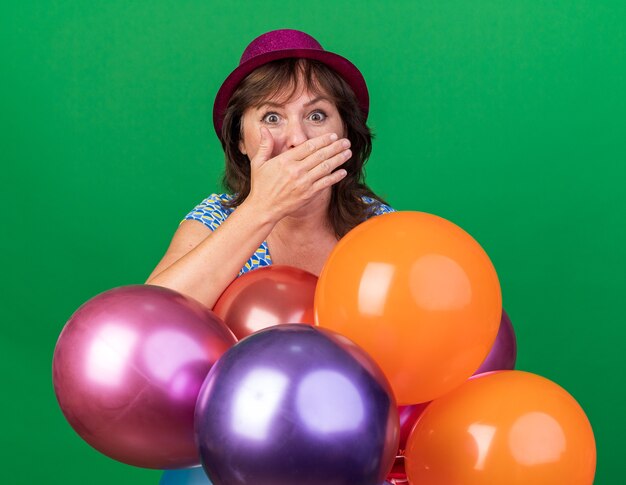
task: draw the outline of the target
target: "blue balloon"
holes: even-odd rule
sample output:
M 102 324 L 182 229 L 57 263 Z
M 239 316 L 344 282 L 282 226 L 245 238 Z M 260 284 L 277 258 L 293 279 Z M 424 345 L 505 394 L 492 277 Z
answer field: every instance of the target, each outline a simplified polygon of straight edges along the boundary
M 399 424 L 396 404 L 389 383 L 380 369 L 366 353 L 346 338 L 330 331 L 303 325 L 281 325 L 260 331 L 242 340 L 224 354 L 212 368 L 201 389 L 196 406 L 195 421 L 196 438 L 204 468 L 215 485 L 382 485 L 394 461 L 398 445 Z
M 175 470 L 168 470 L 164 472 L 160 480 L 159 485 L 212 485 L 212 483 L 207 476 L 202 467 L 194 467 L 194 468 Z

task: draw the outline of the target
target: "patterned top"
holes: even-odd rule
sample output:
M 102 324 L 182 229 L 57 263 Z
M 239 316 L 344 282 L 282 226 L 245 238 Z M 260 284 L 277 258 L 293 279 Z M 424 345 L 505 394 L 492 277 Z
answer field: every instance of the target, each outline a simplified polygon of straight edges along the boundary
M 214 193 L 205 199 L 190 212 L 185 216 L 184 220 L 197 220 L 213 231 L 222 224 L 236 208 L 224 208 L 222 203 L 233 199 L 234 195 L 227 194 L 223 193 L 219 194 Z M 267 242 L 263 242 L 240 271 L 238 276 L 242 275 L 258 268 L 271 265 L 272 261 Z M 362 200 L 368 204 L 377 204 L 371 213 L 370 217 L 396 211 L 393 208 L 367 196 L 363 196 Z

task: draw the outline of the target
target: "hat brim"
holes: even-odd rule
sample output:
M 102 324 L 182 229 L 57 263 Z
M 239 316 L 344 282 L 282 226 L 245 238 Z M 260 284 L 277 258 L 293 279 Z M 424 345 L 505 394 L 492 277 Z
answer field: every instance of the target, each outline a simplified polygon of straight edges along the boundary
M 369 111 L 369 95 L 365 81 L 359 69 L 347 59 L 331 52 L 317 49 L 287 49 L 274 51 L 258 55 L 239 65 L 226 79 L 218 91 L 215 100 L 213 110 L 213 122 L 217 136 L 221 140 L 221 132 L 224 115 L 229 101 L 240 82 L 249 74 L 257 68 L 272 61 L 287 58 L 305 58 L 320 61 L 336 71 L 348 84 L 352 88 L 366 119 Z

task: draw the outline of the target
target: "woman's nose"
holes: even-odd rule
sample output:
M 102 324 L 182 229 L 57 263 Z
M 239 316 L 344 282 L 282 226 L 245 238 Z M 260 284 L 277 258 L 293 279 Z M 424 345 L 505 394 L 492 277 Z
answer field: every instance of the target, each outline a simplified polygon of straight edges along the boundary
M 287 124 L 285 136 L 285 140 L 287 148 L 290 149 L 303 143 L 309 138 L 305 130 L 305 127 L 302 122 L 296 121 L 292 121 Z

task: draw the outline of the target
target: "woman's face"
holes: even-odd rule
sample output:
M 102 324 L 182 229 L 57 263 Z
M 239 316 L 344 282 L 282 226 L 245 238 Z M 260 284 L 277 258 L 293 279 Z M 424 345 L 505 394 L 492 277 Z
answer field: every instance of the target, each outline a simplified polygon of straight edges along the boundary
M 260 126 L 266 126 L 274 139 L 272 158 L 312 138 L 329 133 L 335 133 L 341 138 L 346 136 L 344 125 L 336 106 L 328 96 L 310 93 L 306 88 L 299 85 L 291 99 L 286 99 L 286 93 L 279 93 L 274 98 L 266 100 L 261 106 L 246 109 L 242 117 L 242 138 L 239 143 L 239 150 L 251 160 L 258 151 L 260 142 Z

